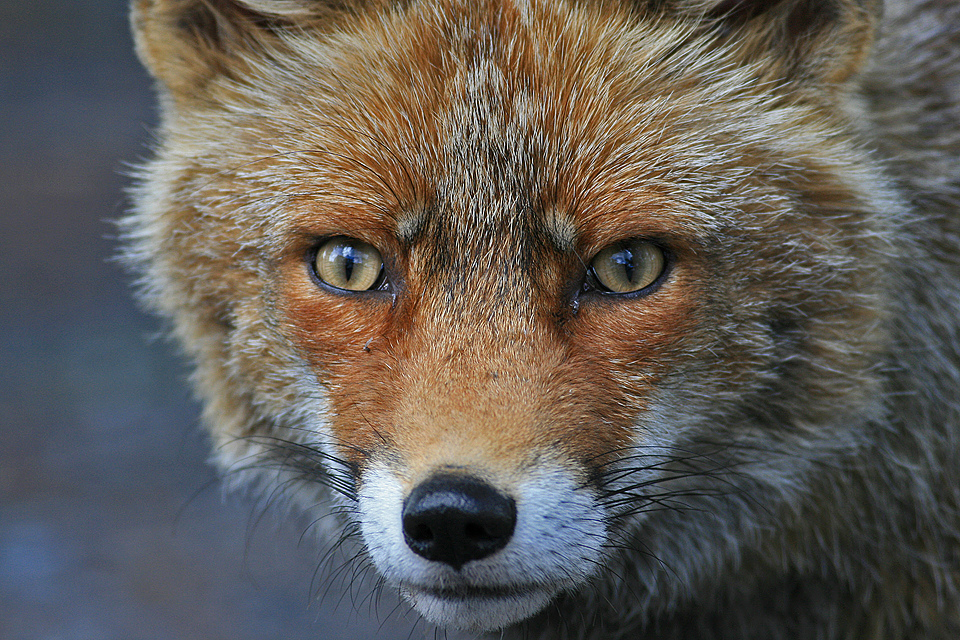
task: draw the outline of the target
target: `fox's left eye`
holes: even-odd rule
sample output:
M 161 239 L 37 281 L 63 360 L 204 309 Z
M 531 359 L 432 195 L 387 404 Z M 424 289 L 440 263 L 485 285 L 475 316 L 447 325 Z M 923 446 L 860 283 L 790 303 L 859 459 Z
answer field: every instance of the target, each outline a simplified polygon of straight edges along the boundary
M 601 250 L 592 260 L 591 269 L 598 285 L 610 293 L 626 294 L 640 291 L 654 284 L 663 273 L 666 267 L 666 258 L 663 250 L 652 242 L 640 239 L 632 239 L 613 244 Z
M 382 283 L 383 263 L 380 252 L 372 245 L 363 241 L 343 236 L 337 236 L 327 240 L 318 248 L 312 265 L 316 276 L 324 283 L 334 288 L 355 292 L 372 290 Z

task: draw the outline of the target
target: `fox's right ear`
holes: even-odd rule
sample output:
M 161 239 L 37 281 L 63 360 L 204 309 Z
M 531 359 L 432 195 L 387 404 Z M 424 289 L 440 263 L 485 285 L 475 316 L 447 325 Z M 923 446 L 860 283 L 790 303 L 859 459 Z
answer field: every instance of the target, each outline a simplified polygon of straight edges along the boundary
M 328 2 L 321 0 L 132 0 L 132 23 L 138 55 L 146 67 L 170 92 L 175 99 L 196 95 L 209 79 L 231 67 L 230 59 L 277 39 L 278 33 L 282 30 L 332 22 L 335 15 L 343 13 L 343 7 L 360 4 L 359 0 L 342 2 Z

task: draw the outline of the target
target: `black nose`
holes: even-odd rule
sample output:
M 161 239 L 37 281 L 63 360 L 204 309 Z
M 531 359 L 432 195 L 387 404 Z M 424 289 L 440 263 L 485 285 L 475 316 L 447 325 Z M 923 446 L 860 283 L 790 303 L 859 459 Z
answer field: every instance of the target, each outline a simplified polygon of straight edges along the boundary
M 405 542 L 415 553 L 426 559 L 445 563 L 458 570 L 467 562 L 484 558 L 503 548 L 512 536 L 516 521 L 516 509 L 514 500 L 497 492 L 494 488 L 476 478 L 451 474 L 443 474 L 434 476 L 417 486 L 405 500 L 402 515 Z

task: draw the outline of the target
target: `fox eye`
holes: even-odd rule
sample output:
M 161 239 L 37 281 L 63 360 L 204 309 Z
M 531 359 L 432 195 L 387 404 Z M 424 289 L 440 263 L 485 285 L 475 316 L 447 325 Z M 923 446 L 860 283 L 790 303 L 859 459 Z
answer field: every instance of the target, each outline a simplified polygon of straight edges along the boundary
M 640 239 L 632 239 L 613 244 L 601 250 L 591 261 L 591 270 L 600 287 L 611 293 L 625 294 L 640 291 L 655 283 L 666 267 L 666 258 L 662 249 L 652 242 Z
M 359 240 L 343 236 L 338 236 L 326 240 L 318 249 L 315 256 L 313 266 L 316 276 L 324 283 L 335 288 L 355 292 L 372 290 L 382 282 L 383 264 L 381 254 L 374 246 Z

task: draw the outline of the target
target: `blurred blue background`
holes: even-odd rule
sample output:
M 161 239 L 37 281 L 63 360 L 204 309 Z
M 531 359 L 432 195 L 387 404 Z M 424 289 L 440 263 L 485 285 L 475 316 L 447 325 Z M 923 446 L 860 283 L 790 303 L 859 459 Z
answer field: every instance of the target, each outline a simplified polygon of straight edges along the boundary
M 314 576 L 319 554 L 306 523 L 293 522 L 270 510 L 262 519 L 256 505 L 239 498 L 226 497 L 206 463 L 208 445 L 197 424 L 197 409 L 185 385 L 185 370 L 169 344 L 155 338 L 159 323 L 137 311 L 125 273 L 110 259 L 116 252 L 114 222 L 125 208 L 124 172 L 146 154 L 155 117 L 150 82 L 132 53 L 124 0 L 0 0 L 0 569 L 0 640 L 200 639 L 298 638 L 337 639 L 434 637 L 434 632 L 393 611 L 389 598 L 373 613 L 366 593 L 327 593 Z

